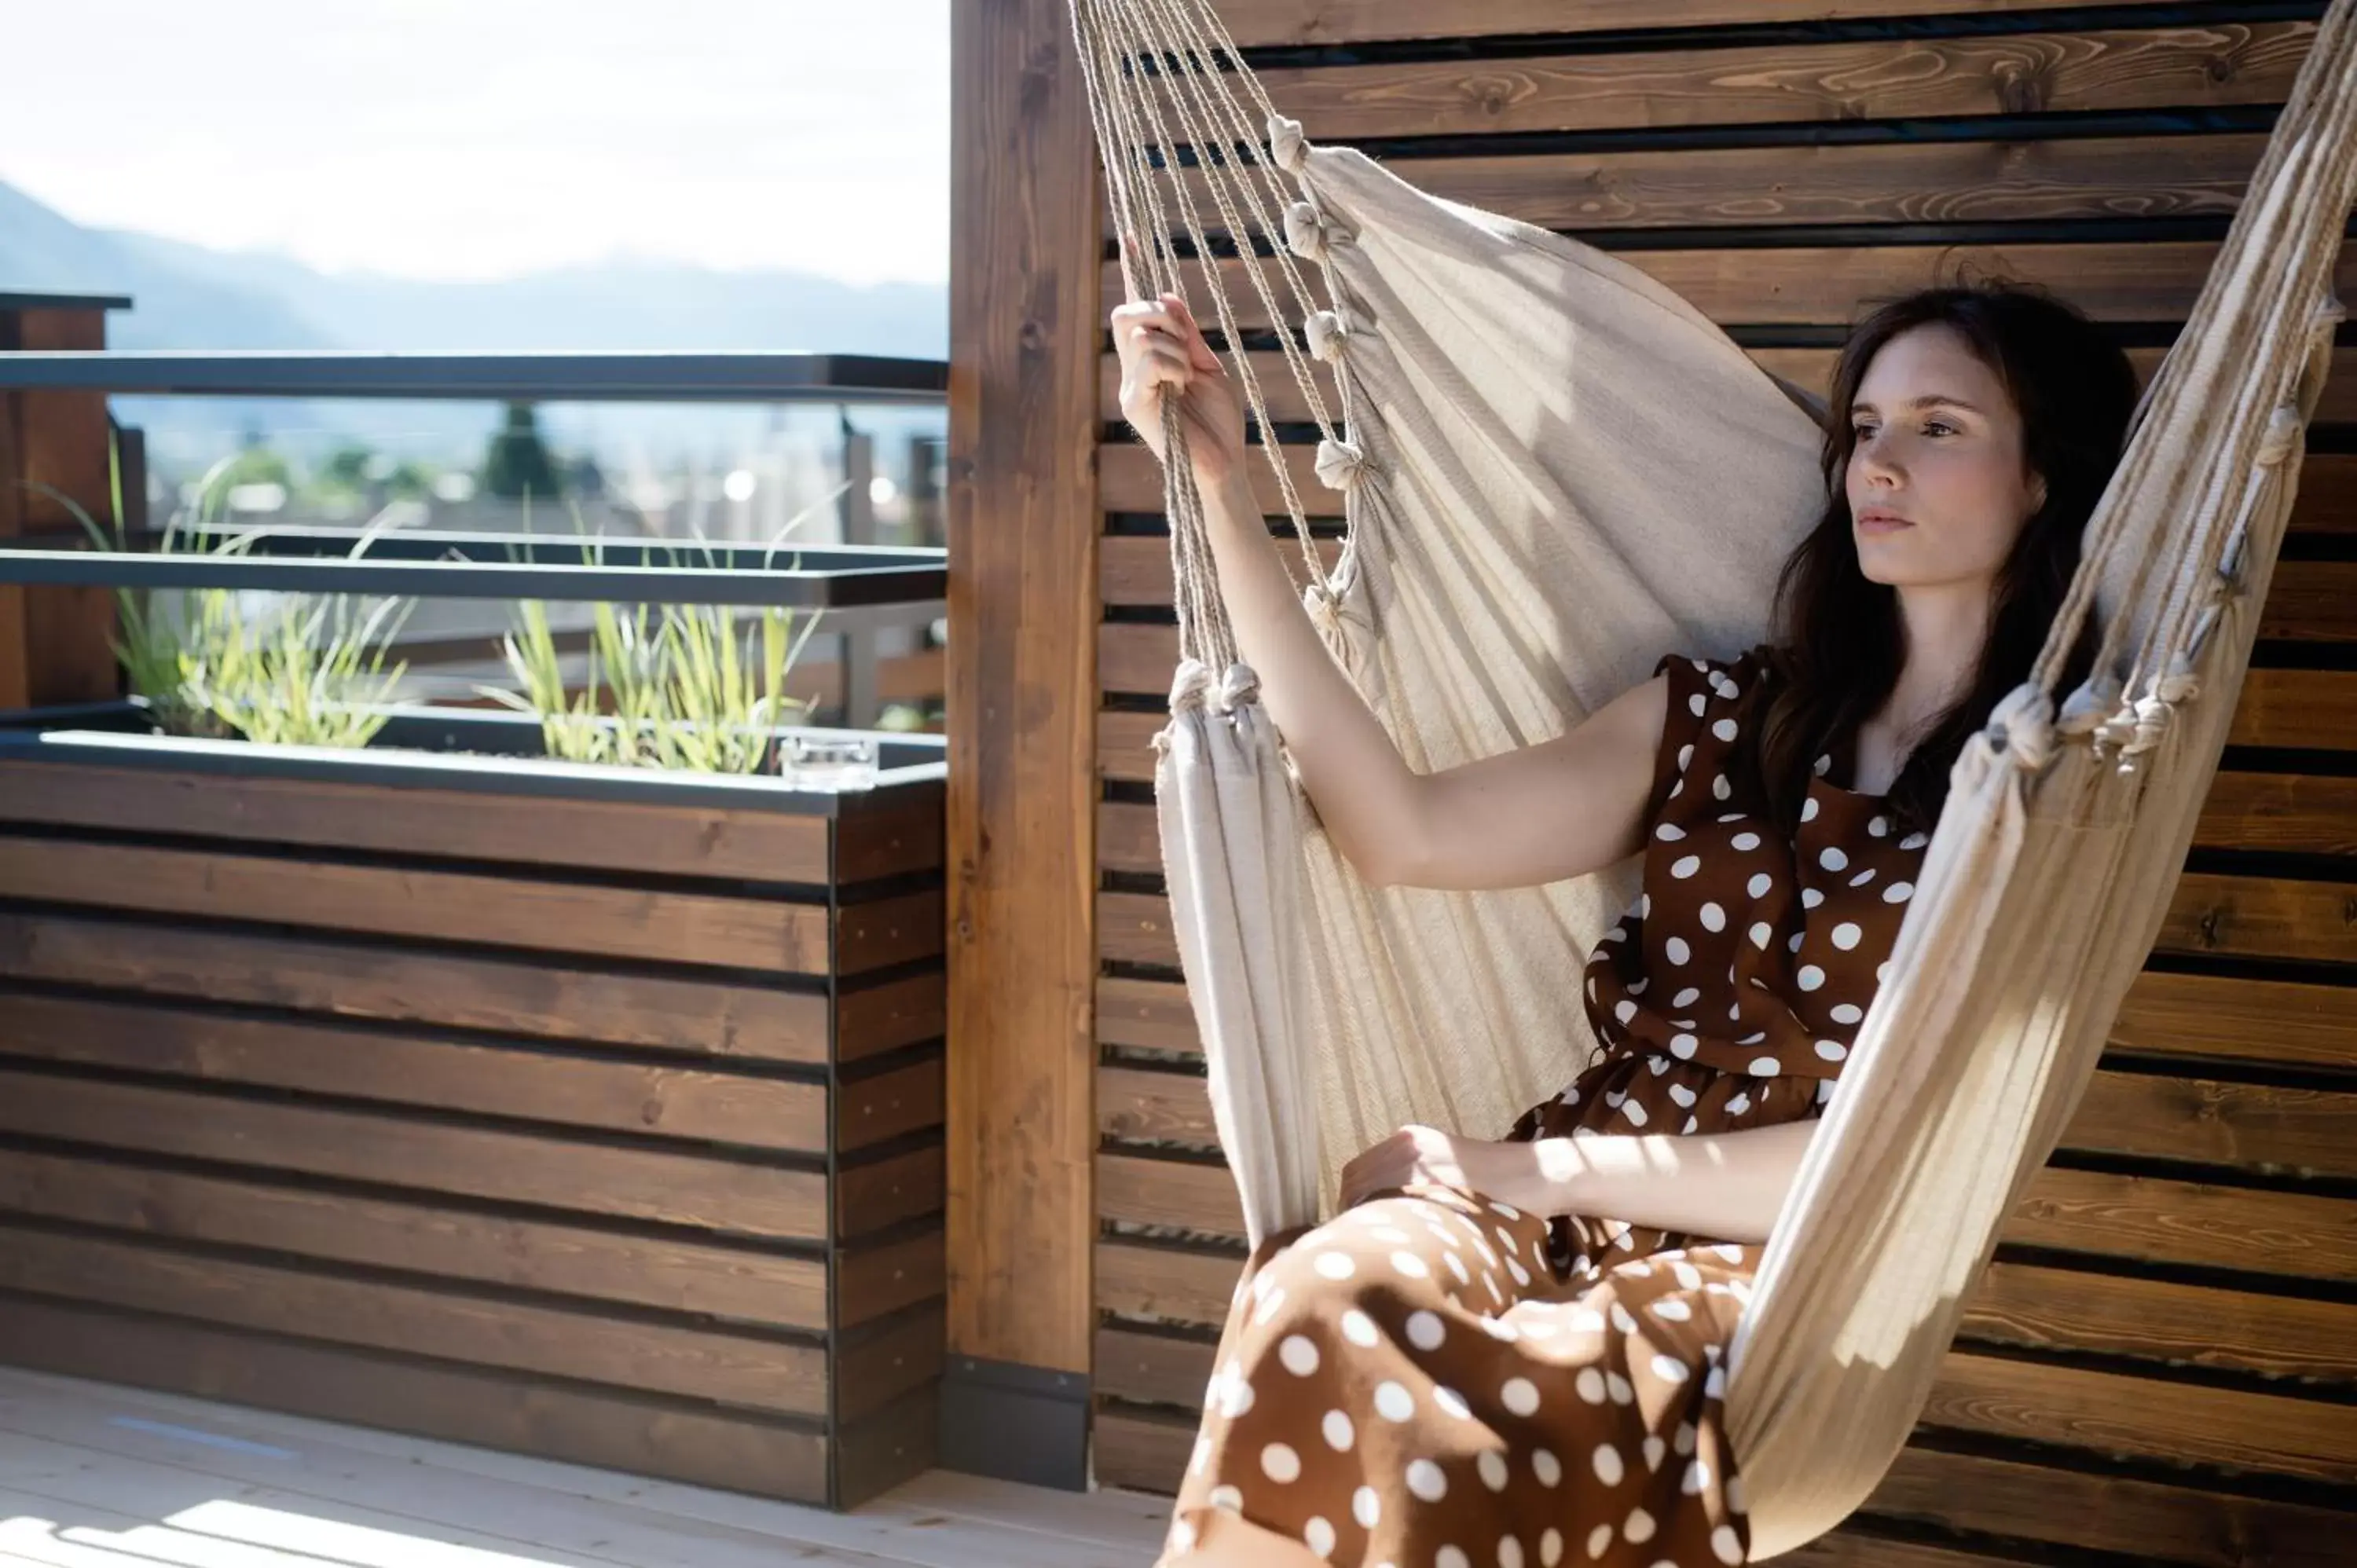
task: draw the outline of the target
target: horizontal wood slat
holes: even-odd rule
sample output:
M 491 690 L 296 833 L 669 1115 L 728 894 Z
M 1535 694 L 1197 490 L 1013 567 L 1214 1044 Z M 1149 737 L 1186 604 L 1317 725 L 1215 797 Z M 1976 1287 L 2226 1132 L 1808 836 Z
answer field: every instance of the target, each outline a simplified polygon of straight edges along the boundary
M 454 1279 L 815 1331 L 827 1328 L 826 1272 L 821 1260 L 556 1221 L 485 1216 L 306 1187 L 121 1165 L 106 1161 L 0 1149 L 0 1211 L 65 1220 L 169 1240 L 242 1247 L 350 1264 L 435 1273 Z
M 2266 958 L 2323 962 L 2357 963 L 2357 890 L 2344 885 L 2190 874 L 2180 878 L 2155 950 L 2161 952 Z M 1168 928 L 1167 899 L 1160 894 L 1110 892 L 1099 895 L 1100 951 L 1107 961 L 1176 969 L 1178 960 L 1176 941 Z
M 1836 325 L 1852 321 L 1867 303 L 1959 278 L 2001 278 L 2050 285 L 2093 317 L 2102 321 L 2172 322 L 2186 318 L 2212 267 L 2219 247 L 2212 242 L 2149 241 L 2134 243 L 1900 245 L 1879 247 L 1785 246 L 1710 250 L 1622 250 L 1617 255 L 1669 287 L 1713 320 L 1727 325 Z M 1237 261 L 1215 263 L 1241 330 L 1266 330 L 1272 320 Z M 2343 296 L 2357 295 L 2357 253 L 2344 244 L 2336 265 L 2334 289 Z M 1107 313 L 1126 297 L 1117 263 L 1107 263 L 1101 274 L 1101 308 Z M 1203 267 L 1188 262 L 1180 266 L 1182 285 L 1190 300 L 1209 299 Z
M 827 1498 L 829 1443 L 817 1430 L 702 1406 L 404 1357 L 364 1357 L 333 1347 L 38 1300 L 0 1297 L 0 1344 L 9 1345 L 11 1359 L 54 1372 L 348 1422 L 461 1443 L 517 1450 L 562 1461 L 807 1501 Z
M 1917 37 L 1697 49 L 1657 48 L 1523 57 L 1268 69 L 1258 73 L 1273 102 L 1317 143 L 1398 135 L 1632 130 L 2073 112 L 2083 113 L 2281 103 L 2315 37 L 2309 22 L 2222 23 L 2203 26 L 1975 37 Z
M 827 972 L 829 914 L 823 905 L 513 879 L 500 876 L 0 834 L 0 897 L 115 908 L 209 919 L 261 921 L 362 933 L 813 974 Z
M 2228 738 L 2229 745 L 2288 748 L 2357 750 L 2357 671 L 2255 669 L 2247 672 Z M 1099 677 L 1104 692 L 1146 695 L 1166 695 L 1178 657 L 1175 627 L 1110 622 L 1099 628 Z M 1120 712 L 1102 714 L 1099 728 L 1100 766 L 1108 779 L 1151 780 L 1150 740 L 1168 720 L 1160 714 Z
M 823 1416 L 829 1397 L 824 1348 L 644 1322 L 406 1284 L 188 1254 L 96 1238 L 66 1237 L 0 1225 L 0 1289 L 182 1316 L 248 1329 L 736 1404 L 807 1417 Z
M 387 1101 L 401 1105 L 824 1154 L 827 1147 L 827 1089 L 822 1084 L 589 1059 L 361 1029 L 75 998 L 19 994 L 0 999 L 0 1056 Z
M 829 819 L 774 811 L 674 809 L 636 801 L 603 802 L 494 793 L 27 762 L 0 765 L 0 822 L 150 831 L 167 825 L 174 833 L 403 854 L 784 883 L 824 884 L 829 878 Z
M 817 1240 L 828 1235 L 825 1174 L 672 1152 L 565 1142 L 555 1138 L 383 1115 L 254 1101 L 134 1084 L 104 1083 L 0 1069 L 0 1131 L 125 1151 L 191 1158 L 752 1235 Z
M 1877 18 L 2029 14 L 2080 5 L 2084 0 L 1585 0 L 1572 7 L 1555 0 L 1463 0 L 1438 11 L 1422 0 L 1222 0 L 1215 9 L 1236 43 L 1243 47 L 1363 42 L 1395 39 L 1612 32 Z M 2166 0 L 2115 0 L 2115 7 L 2158 5 Z
M 2005 1242 L 2102 1256 L 2344 1283 L 2357 1281 L 2357 1205 L 2332 1198 L 2046 1166 L 2039 1172 L 2001 1235 Z M 1243 1230 L 1232 1177 L 1223 1165 L 1106 1152 L 1098 1160 L 1101 1213 L 1107 1221 L 1240 1240 Z
M 1546 229 L 1582 234 L 1642 230 L 2049 221 L 2229 217 L 2239 205 L 2266 144 L 2262 134 L 2170 137 L 2164 158 L 2148 137 L 2077 137 L 2049 140 L 1922 142 L 1387 159 L 1384 166 L 1420 191 Z M 1221 210 L 1207 181 L 1190 173 L 1185 180 L 1199 215 Z M 1243 213 L 1248 231 L 1283 241 L 1282 213 L 1264 205 L 1265 224 Z M 1160 191 L 1177 233 L 1185 233 L 1178 192 Z
M 2133 984 L 2110 1037 L 2112 1049 L 2142 1055 L 2232 1063 L 2252 1062 L 2341 1069 L 2357 1069 L 2357 988 L 2146 971 Z M 1200 1057 L 1200 1040 L 1185 987 L 1178 982 L 1107 975 L 1097 983 L 1098 1038 L 1106 1046 Z
M 2357 532 L 2357 458 L 2348 455 L 2309 453 L 2303 474 L 2301 503 L 2291 524 L 2294 532 Z M 1271 419 L 1277 424 L 1308 424 L 1315 418 L 1311 404 L 1280 353 L 1265 349 L 1246 354 Z M 1821 397 L 1830 386 L 1838 351 L 1829 349 L 1752 349 L 1749 356 L 1766 371 Z M 2342 347 L 2333 349 L 2330 374 L 2313 416 L 2317 424 L 2357 424 L 2357 348 Z M 1119 489 L 1099 499 L 1106 511 L 1162 511 L 1159 488 L 1124 472 Z M 1119 357 L 1109 351 L 1100 356 L 1100 417 L 1107 425 L 1122 426 Z M 1329 366 L 1306 360 L 1314 371 L 1329 418 L 1339 418 L 1340 402 Z M 2136 347 L 2127 352 L 2140 380 L 2147 382 L 2162 362 L 2165 349 Z M 1116 441 L 1101 448 L 1101 464 L 1130 444 Z M 1151 497 L 1146 505 L 1121 505 L 1142 498 Z M 2306 492 L 2323 486 L 2324 496 L 2312 498 Z
M 441 1026 L 748 1059 L 814 1064 L 827 1060 L 828 1004 L 824 995 L 721 983 L 630 975 L 524 960 L 415 952 L 334 939 L 219 932 L 182 924 L 0 910 L 0 977 L 283 1008 L 406 1024 Z M 942 983 L 937 974 L 845 996 L 845 1048 L 853 1056 L 905 1045 L 941 1034 Z

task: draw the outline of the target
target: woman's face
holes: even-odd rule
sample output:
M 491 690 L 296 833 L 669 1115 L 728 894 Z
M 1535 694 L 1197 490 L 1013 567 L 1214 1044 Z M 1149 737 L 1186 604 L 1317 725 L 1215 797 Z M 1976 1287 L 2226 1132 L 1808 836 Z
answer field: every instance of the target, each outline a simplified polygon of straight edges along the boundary
M 1888 342 L 1873 359 L 1849 413 L 1856 443 L 1846 471 L 1846 488 L 1861 568 L 1869 580 L 1902 589 L 1994 583 L 2023 526 L 2044 499 L 2044 481 L 2026 469 L 2020 414 L 1996 374 L 1948 326 L 1932 325 L 1910 329 Z

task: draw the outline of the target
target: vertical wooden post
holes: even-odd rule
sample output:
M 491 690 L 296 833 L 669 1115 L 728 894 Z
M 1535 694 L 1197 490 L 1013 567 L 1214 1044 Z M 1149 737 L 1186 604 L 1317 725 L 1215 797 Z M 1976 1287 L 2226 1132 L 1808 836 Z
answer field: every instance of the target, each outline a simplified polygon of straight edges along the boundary
M 1084 1487 L 1092 1350 L 1095 1047 L 1092 1041 L 1095 641 L 1098 609 L 1094 443 L 1100 240 L 1094 146 L 1066 0 L 952 0 L 952 251 L 949 489 L 950 1287 L 950 1375 L 944 1392 L 942 1461 L 950 1466 L 1052 1485 Z
M 80 541 L 85 536 L 75 509 L 107 529 L 116 524 L 110 462 L 110 427 L 104 394 L 36 391 L 0 395 L 0 534 L 48 533 Z M 109 701 L 121 693 L 118 664 L 113 650 L 113 597 L 105 588 L 44 588 L 35 591 L 0 590 L 0 707 Z M 101 349 L 106 345 L 103 304 L 79 301 L 0 311 L 0 348 L 34 351 Z

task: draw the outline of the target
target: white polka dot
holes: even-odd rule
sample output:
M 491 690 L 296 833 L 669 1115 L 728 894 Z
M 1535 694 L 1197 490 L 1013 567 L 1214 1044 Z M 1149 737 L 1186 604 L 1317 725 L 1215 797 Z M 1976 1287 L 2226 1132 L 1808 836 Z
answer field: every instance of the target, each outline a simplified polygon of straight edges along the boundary
M 1681 746 L 1677 756 L 1677 768 L 1682 773 L 1690 763 L 1694 748 L 1692 745 L 1688 744 Z
M 1469 1419 L 1471 1415 L 1470 1407 L 1462 1395 L 1452 1389 L 1442 1387 L 1434 1390 L 1433 1402 L 1443 1412 L 1459 1420 Z
M 1587 1556 L 1592 1560 L 1600 1559 L 1610 1544 L 1614 1535 L 1614 1527 L 1608 1523 L 1596 1526 L 1590 1531 L 1587 1544 Z
M 1593 1468 L 1598 1479 L 1607 1486 L 1617 1486 L 1625 1477 L 1625 1466 L 1618 1450 L 1609 1444 L 1598 1445 L 1592 1456 Z
M 1696 1102 L 1695 1092 L 1690 1088 L 1683 1084 L 1673 1084 L 1667 1087 L 1670 1097 L 1681 1109 L 1689 1109 Z
M 1725 1385 L 1725 1373 L 1723 1368 L 1714 1367 L 1706 1380 L 1705 1392 L 1706 1398 L 1718 1399 L 1723 1397 Z
M 1722 1482 L 1722 1495 L 1731 1511 L 1739 1514 L 1748 1512 L 1745 1496 L 1744 1483 L 1740 1476 L 1728 1476 Z
M 1336 1545 L 1337 1538 L 1334 1527 L 1322 1517 L 1312 1517 L 1304 1527 L 1304 1541 L 1311 1552 L 1320 1558 L 1329 1558 Z
M 1436 1552 L 1433 1568 L 1471 1568 L 1470 1560 L 1462 1549 L 1453 1544 L 1445 1544 Z
M 1345 1281 L 1352 1277 L 1356 1272 L 1353 1260 L 1347 1254 L 1337 1252 L 1324 1252 L 1318 1256 L 1313 1265 L 1317 1273 L 1326 1279 L 1338 1282 Z
M 1636 1322 L 1624 1305 L 1616 1302 L 1610 1305 L 1608 1309 L 1614 1327 L 1624 1336 L 1633 1334 L 1638 1330 Z
M 1412 1494 L 1426 1503 L 1436 1503 L 1447 1495 L 1447 1478 L 1440 1466 L 1429 1459 L 1420 1458 L 1410 1463 L 1406 1470 L 1406 1483 Z
M 1768 948 L 1772 939 L 1772 930 L 1766 922 L 1754 923 L 1749 933 L 1755 945 L 1763 951 Z
M 1282 1287 L 1272 1287 L 1254 1314 L 1254 1321 L 1256 1326 L 1265 1325 L 1274 1318 L 1286 1299 L 1286 1293 Z M 1254 1287 L 1256 1294 L 1262 1283 L 1270 1282 L 1271 1276 L 1265 1273 L 1256 1277 Z
M 1695 717 L 1701 717 L 1706 714 L 1707 704 L 1706 699 L 1703 693 L 1695 693 L 1690 698 L 1689 707 Z
M 1667 939 L 1664 943 L 1664 956 L 1671 964 L 1682 965 L 1690 961 L 1691 950 L 1687 943 L 1682 939 L 1674 936 Z
M 1682 880 L 1690 879 L 1699 872 L 1701 863 L 1700 856 L 1686 855 L 1674 862 L 1669 870 L 1673 878 Z
M 1501 1539 L 1497 1550 L 1497 1559 L 1498 1568 L 1523 1568 L 1524 1561 L 1523 1552 L 1518 1538 L 1508 1536 Z
M 1835 927 L 1831 934 L 1831 940 L 1836 948 L 1845 951 L 1856 950 L 1864 937 L 1861 928 L 1854 922 L 1843 922 Z
M 1748 852 L 1758 848 L 1761 842 L 1760 836 L 1757 832 L 1746 832 L 1735 836 L 1731 843 L 1734 849 L 1742 852 Z
M 1493 1492 L 1503 1492 L 1510 1478 L 1510 1468 L 1503 1455 L 1496 1450 L 1485 1450 L 1478 1455 L 1476 1466 L 1477 1471 L 1485 1486 Z
M 1675 1296 L 1665 1296 L 1650 1304 L 1648 1309 L 1652 1315 L 1666 1321 L 1682 1322 L 1690 1321 L 1692 1315 L 1691 1306 L 1684 1301 Z
M 1867 867 L 1851 878 L 1848 885 L 1854 888 L 1862 887 L 1872 882 L 1878 875 L 1874 867 Z
M 1656 827 L 1655 833 L 1656 838 L 1664 842 L 1675 842 L 1683 840 L 1686 835 L 1682 828 L 1674 823 L 1663 822 Z
M 1713 1553 L 1720 1563 L 1733 1568 L 1744 1561 L 1744 1548 L 1738 1533 L 1731 1526 L 1722 1524 L 1714 1529 L 1711 1538 Z
M 1625 1026 L 1631 1022 L 1637 1011 L 1637 1004 L 1632 1001 L 1624 999 L 1616 1004 L 1614 1011 L 1614 1016 L 1619 1023 Z
M 1354 1492 L 1352 1505 L 1353 1517 L 1362 1528 L 1372 1529 L 1378 1523 L 1381 1517 L 1381 1496 L 1370 1486 L 1361 1486 Z
M 1625 1101 L 1620 1108 L 1622 1116 L 1632 1125 L 1641 1127 L 1646 1124 L 1649 1116 L 1641 1101 L 1631 1099 Z
M 1338 1452 L 1349 1452 L 1355 1443 L 1355 1426 L 1351 1417 L 1342 1411 L 1335 1410 L 1328 1412 L 1321 1424 L 1322 1434 L 1329 1446 Z
M 1836 1062 L 1846 1058 L 1847 1048 L 1838 1042 L 1821 1038 L 1815 1042 L 1815 1052 L 1822 1059 Z
M 1830 1015 L 1837 1025 L 1853 1026 L 1862 1021 L 1864 1015 L 1861 1009 L 1851 1004 L 1840 1004 L 1832 1008 Z
M 1278 1358 L 1286 1369 L 1297 1376 L 1306 1377 L 1315 1374 L 1321 1361 L 1316 1345 L 1307 1337 L 1298 1334 L 1286 1337 L 1280 1346 Z
M 1754 1076 L 1771 1077 L 1781 1072 L 1781 1064 L 1775 1057 L 1763 1056 L 1755 1058 L 1748 1064 L 1748 1071 Z
M 1380 1334 L 1372 1319 L 1360 1310 L 1353 1308 L 1345 1312 L 1341 1320 L 1342 1333 L 1353 1343 L 1362 1348 L 1371 1348 L 1380 1342 Z
M 1756 899 L 1765 897 L 1772 888 L 1772 879 L 1765 873 L 1753 875 L 1747 884 L 1747 891 L 1749 897 Z
M 1684 1495 L 1697 1496 L 1708 1488 L 1711 1478 L 1711 1471 L 1706 1462 L 1697 1457 L 1690 1462 L 1681 1478 L 1681 1490 Z
M 1738 1117 L 1747 1113 L 1751 1108 L 1751 1101 L 1748 1095 L 1738 1094 L 1727 1101 L 1725 1110 L 1728 1115 Z
M 1192 1550 L 1197 1541 L 1197 1532 L 1192 1523 L 1185 1519 L 1174 1521 L 1168 1539 L 1168 1552 L 1173 1555 L 1183 1555 Z
M 1445 1327 L 1439 1316 L 1430 1311 L 1419 1310 L 1410 1315 L 1405 1326 L 1408 1339 L 1417 1348 L 1427 1352 L 1437 1349 L 1445 1340 Z
M 1813 910 L 1824 903 L 1824 895 L 1821 890 L 1813 887 L 1803 890 L 1802 902 L 1804 908 Z
M 1537 1388 L 1527 1379 L 1517 1377 L 1507 1381 L 1501 1390 L 1501 1399 L 1506 1409 L 1514 1415 L 1526 1418 L 1535 1413 L 1539 1407 L 1540 1399 Z
M 1674 1447 L 1680 1457 L 1692 1455 L 1695 1446 L 1697 1431 L 1692 1423 L 1681 1422 L 1674 1436 Z
M 1224 1485 L 1214 1489 L 1210 1497 L 1210 1502 L 1212 1507 L 1240 1513 L 1243 1506 L 1243 1497 L 1240 1489 L 1232 1485 Z
M 1617 1372 L 1607 1372 L 1607 1386 L 1609 1397 L 1613 1403 L 1625 1406 L 1632 1403 L 1634 1400 L 1634 1391 L 1632 1385 Z M 1624 1333 L 1631 1331 L 1624 1329 Z
M 1687 1007 L 1699 999 L 1701 993 L 1698 988 L 1689 987 L 1681 990 L 1673 997 L 1672 1007 L 1682 1009 Z
M 1884 889 L 1882 897 L 1885 903 L 1897 904 L 1910 900 L 1915 888 L 1911 883 L 1899 882 L 1890 885 Z
M 1555 1488 L 1559 1485 L 1562 1476 L 1560 1460 L 1549 1450 L 1542 1448 L 1533 1451 L 1532 1461 L 1534 1477 L 1544 1487 Z
M 1808 965 L 1802 968 L 1796 977 L 1796 983 L 1804 991 L 1813 992 L 1822 987 L 1825 981 L 1824 972 L 1817 966 Z
M 1564 1541 L 1560 1531 L 1550 1526 L 1542 1536 L 1540 1545 L 1540 1556 L 1542 1568 L 1557 1568 L 1563 1556 Z
M 1605 1402 L 1606 1392 L 1603 1376 L 1595 1368 L 1583 1368 L 1575 1379 L 1575 1389 L 1580 1398 L 1589 1404 L 1600 1405 Z
M 1725 929 L 1727 923 L 1726 914 L 1722 907 L 1715 901 L 1706 901 L 1702 906 L 1699 912 L 1700 922 L 1706 930 L 1716 933 Z
M 1429 1277 L 1430 1270 L 1423 1259 L 1412 1252 L 1402 1251 L 1391 1254 L 1390 1262 L 1396 1273 L 1410 1278 L 1421 1279 Z
M 1669 1043 L 1669 1047 L 1674 1056 L 1681 1059 L 1690 1059 L 1695 1055 L 1699 1042 L 1695 1035 L 1681 1032 L 1673 1036 Z
M 1386 1380 L 1376 1391 L 1374 1402 L 1377 1412 L 1385 1419 L 1395 1423 L 1405 1423 L 1413 1419 L 1415 1412 L 1414 1398 L 1407 1389 L 1397 1381 Z
M 1819 802 L 1813 797 L 1804 801 L 1800 816 L 1800 822 L 1806 822 L 1813 821 L 1819 813 Z
M 1642 1544 L 1652 1539 L 1657 1529 L 1656 1521 L 1645 1509 L 1639 1507 L 1632 1511 L 1621 1528 L 1622 1534 L 1631 1544 Z
M 1909 835 L 1900 841 L 1899 847 L 1902 850 L 1911 851 L 1921 849 L 1928 845 L 1929 840 L 1928 836 L 1919 832 Z
M 1690 1377 L 1690 1369 L 1684 1361 L 1664 1354 L 1657 1354 L 1652 1359 L 1651 1369 L 1655 1377 L 1670 1384 L 1682 1384 Z
M 1820 755 L 1813 766 L 1815 774 L 1823 776 L 1829 772 L 1832 761 L 1830 755 Z
M 1251 1409 L 1255 1400 L 1254 1389 L 1232 1362 L 1213 1382 L 1213 1387 L 1219 1390 L 1218 1402 L 1224 1415 L 1230 1420 L 1237 1419 Z
M 1799 952 L 1803 945 L 1805 933 L 1801 931 L 1795 931 L 1791 936 L 1788 942 L 1788 950 L 1794 953 Z M 1764 988 L 1765 983 L 1755 979 L 1755 983 L 1759 983 Z
M 1714 723 L 1711 732 L 1716 738 L 1723 742 L 1731 742 L 1736 739 L 1738 733 L 1738 726 L 1732 719 L 1723 718 Z
M 1876 978 L 1878 984 L 1887 983 L 1889 979 L 1889 960 L 1878 964 L 1876 971 Z
M 1451 1251 L 1445 1256 L 1444 1260 L 1461 1285 L 1470 1283 L 1470 1276 L 1467 1266 L 1460 1258 Z
M 1731 784 L 1725 775 L 1720 775 L 1714 778 L 1712 789 L 1715 799 L 1723 801 L 1730 800 L 1732 795 Z

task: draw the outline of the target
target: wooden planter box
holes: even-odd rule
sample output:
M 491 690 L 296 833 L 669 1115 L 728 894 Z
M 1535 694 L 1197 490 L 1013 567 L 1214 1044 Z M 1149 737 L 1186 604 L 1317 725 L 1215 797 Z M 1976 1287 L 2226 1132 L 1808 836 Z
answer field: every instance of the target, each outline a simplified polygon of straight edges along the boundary
M 777 779 L 718 780 L 402 750 L 291 755 L 243 745 L 20 728 L 0 736 L 0 1358 L 10 1362 L 842 1508 L 930 1466 L 944 1336 L 942 769 L 938 742 L 887 740 L 878 787 L 845 797 L 792 792 Z M 508 719 L 453 713 L 402 721 L 383 738 L 490 752 L 536 750 L 536 731 Z

